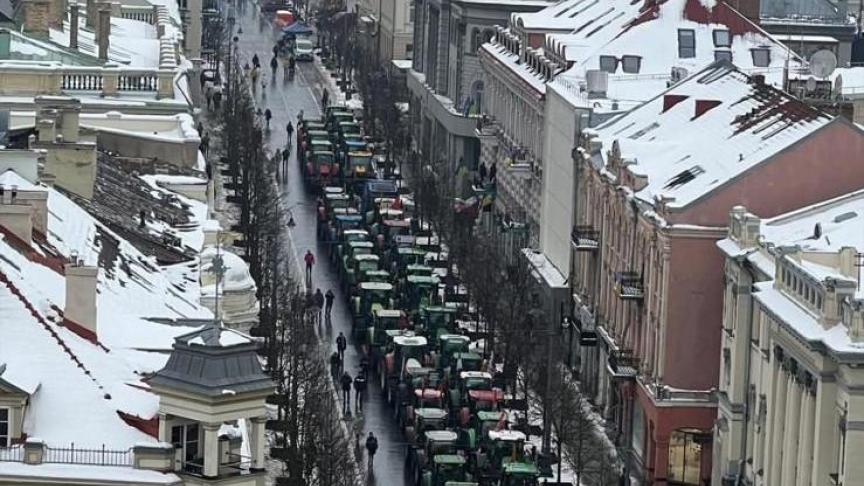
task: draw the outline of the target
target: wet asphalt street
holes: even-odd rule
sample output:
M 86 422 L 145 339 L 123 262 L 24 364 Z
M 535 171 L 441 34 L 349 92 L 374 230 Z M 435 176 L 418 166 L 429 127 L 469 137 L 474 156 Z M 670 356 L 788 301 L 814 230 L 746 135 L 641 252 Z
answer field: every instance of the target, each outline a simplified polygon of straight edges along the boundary
M 321 76 L 312 62 L 297 62 L 297 73 L 293 81 L 284 80 L 281 66 L 274 80 L 270 75 L 269 63 L 277 36 L 268 19 L 263 21 L 256 5 L 250 2 L 238 9 L 237 24 L 242 27 L 238 45 L 242 62 L 250 62 L 255 53 L 259 56 L 267 82 L 266 95 L 263 99 L 260 81 L 255 98 L 262 110 L 269 107 L 273 114 L 268 144 L 271 151 L 280 150 L 285 146 L 287 135 L 285 128 L 289 120 L 296 125 L 297 114 L 301 109 L 308 118 L 320 115 Z M 319 244 L 316 238 L 315 196 L 304 189 L 296 155 L 292 153 L 286 180 L 281 181 L 283 203 L 293 215 L 296 225 L 291 235 L 299 260 L 308 248 L 315 254 L 317 261 L 313 273 L 313 287 L 321 288 L 323 293 L 330 287 L 337 296 L 332 316 L 332 326 L 324 331 L 331 345 L 335 350 L 335 338 L 340 331 L 350 338 L 351 320 L 344 295 L 341 291 L 335 266 L 330 264 L 323 244 Z M 379 449 L 374 462 L 374 474 L 367 483 L 382 486 L 400 486 L 408 484 L 404 474 L 405 442 L 393 418 L 393 412 L 382 396 L 380 386 L 371 378 L 362 416 L 365 437 L 371 430 L 379 439 Z M 346 370 L 354 376 L 358 371 L 360 357 L 359 349 L 350 344 L 346 356 Z M 365 469 L 365 449 L 363 463 Z

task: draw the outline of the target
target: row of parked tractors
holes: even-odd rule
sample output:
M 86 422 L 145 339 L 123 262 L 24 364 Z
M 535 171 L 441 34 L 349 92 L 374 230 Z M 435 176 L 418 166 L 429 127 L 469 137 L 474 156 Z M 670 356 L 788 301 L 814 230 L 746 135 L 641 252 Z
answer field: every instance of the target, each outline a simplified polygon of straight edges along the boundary
M 386 159 L 362 136 L 360 126 L 348 110 L 330 106 L 322 119 L 304 120 L 297 129 L 298 148 L 309 188 L 319 192 L 317 235 L 327 246 L 330 260 L 336 268 L 352 314 L 353 341 L 360 344 L 370 363 L 370 379 L 377 379 L 407 441 L 406 465 L 414 484 L 425 486 L 456 486 L 481 485 L 518 486 L 537 485 L 539 472 L 531 454 L 525 452 L 526 435 L 508 427 L 508 412 L 500 383 L 487 371 L 474 324 L 470 324 L 468 296 L 448 258 L 447 247 L 426 224 L 419 223 L 411 194 L 400 185 L 397 174 L 378 163 Z

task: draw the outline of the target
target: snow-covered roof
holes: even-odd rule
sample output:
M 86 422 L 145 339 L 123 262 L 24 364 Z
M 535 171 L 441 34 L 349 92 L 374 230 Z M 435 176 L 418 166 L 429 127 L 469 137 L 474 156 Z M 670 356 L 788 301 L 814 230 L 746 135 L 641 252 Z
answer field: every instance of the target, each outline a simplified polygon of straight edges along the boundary
M 160 43 L 155 26 L 145 22 L 117 17 L 111 17 L 111 27 L 108 57 L 109 61 L 135 67 L 158 67 L 160 60 Z M 93 30 L 87 30 L 83 28 L 85 20 L 83 16 L 79 19 L 80 25 L 78 32 L 78 51 L 93 57 L 98 57 L 98 44 Z M 67 18 L 62 29 L 50 29 L 49 36 L 51 41 L 62 46 L 69 46 L 70 26 Z
M 845 247 L 853 247 L 864 254 L 864 190 L 860 190 L 843 196 L 819 203 L 763 221 L 760 230 L 765 242 L 773 243 L 778 246 L 789 245 L 796 245 L 806 252 L 836 252 Z M 820 236 L 814 239 L 814 229 L 818 223 L 820 227 Z
M 520 30 L 520 25 L 547 33 L 545 49 L 554 49 L 548 56 L 575 63 L 552 82 L 558 92 L 578 106 L 589 105 L 601 109 L 607 104 L 587 97 L 585 80 L 587 71 L 600 69 L 600 56 L 614 56 L 618 61 L 618 67 L 609 77 L 605 100 L 616 100 L 619 110 L 630 107 L 629 103 L 644 101 L 666 87 L 673 67 L 692 72 L 714 61 L 718 51 L 731 55 L 732 61 L 743 71 L 765 73 L 767 83 L 779 84 L 787 59 L 793 69 L 799 65 L 799 58 L 785 46 L 725 3 L 708 0 L 613 0 L 606 2 L 583 0 L 566 0 L 534 14 L 512 14 L 511 27 Z M 495 42 L 482 46 L 485 50 L 540 92 L 544 92 L 542 77 L 523 63 L 517 63 L 518 57 Z M 693 30 L 694 50 L 684 58 L 679 51 L 679 29 Z M 635 56 L 639 58 L 638 72 L 625 73 L 621 62 L 622 56 Z M 768 49 L 768 66 L 756 67 L 752 49 Z M 728 39 L 715 39 L 715 31 L 728 31 Z
M 122 484 L 176 486 L 182 485 L 183 481 L 174 474 L 164 473 L 157 471 L 118 466 L 85 466 L 74 464 L 41 464 L 36 466 L 23 463 L 9 462 L 3 462 L 2 472 L 4 480 L 13 481 L 18 478 L 24 483 L 49 481 L 53 479 L 61 483 L 68 483 L 73 480 L 75 484 Z
M 212 313 L 199 304 L 198 269 L 195 263 L 161 267 L 57 190 L 32 184 L 8 171 L 1 180 L 24 189 L 39 188 L 48 192 L 48 230 L 44 240 L 22 249 L 22 242 L 0 237 L 0 334 L 0 355 L 10 372 L 24 373 L 41 383 L 31 398 L 23 431 L 30 436 L 39 436 L 50 445 L 65 446 L 72 442 L 81 447 L 124 449 L 143 441 L 155 442 L 154 438 L 127 424 L 119 414 L 150 420 L 157 414 L 158 402 L 141 378 L 163 367 L 176 336 L 195 331 L 195 327 L 150 318 L 193 319 L 211 319 Z M 62 326 L 66 284 L 61 265 L 74 254 L 85 264 L 98 266 L 97 327 L 98 345 Z
M 627 165 L 626 170 L 644 182 L 634 196 L 652 205 L 657 198 L 665 198 L 669 207 L 684 207 L 831 122 L 832 118 L 785 93 L 746 75 L 729 63 L 721 61 L 712 64 L 631 111 L 598 127 L 595 132 L 602 144 L 601 156 L 605 162 L 616 142 Z

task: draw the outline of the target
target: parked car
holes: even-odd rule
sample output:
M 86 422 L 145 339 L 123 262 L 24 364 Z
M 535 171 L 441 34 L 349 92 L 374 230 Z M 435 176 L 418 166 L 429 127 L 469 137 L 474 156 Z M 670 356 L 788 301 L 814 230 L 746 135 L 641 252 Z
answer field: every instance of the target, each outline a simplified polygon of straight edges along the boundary
M 313 61 L 313 50 L 314 46 L 313 42 L 309 39 L 300 37 L 296 39 L 295 44 L 295 59 L 299 61 Z

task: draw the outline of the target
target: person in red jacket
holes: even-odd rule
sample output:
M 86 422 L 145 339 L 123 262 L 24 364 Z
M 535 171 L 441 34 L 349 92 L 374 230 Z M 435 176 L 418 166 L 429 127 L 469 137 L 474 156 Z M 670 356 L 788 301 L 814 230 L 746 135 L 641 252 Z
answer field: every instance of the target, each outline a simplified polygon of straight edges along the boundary
M 306 280 L 311 283 L 312 273 L 312 269 L 315 263 L 315 258 L 311 251 L 312 250 L 307 250 L 307 251 L 304 257 L 305 265 L 306 271 L 305 269 Z

